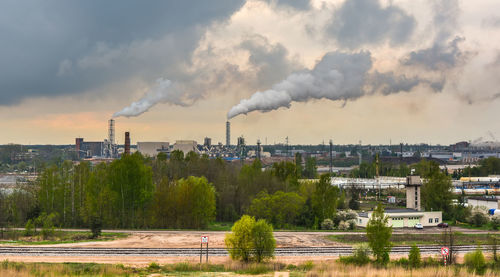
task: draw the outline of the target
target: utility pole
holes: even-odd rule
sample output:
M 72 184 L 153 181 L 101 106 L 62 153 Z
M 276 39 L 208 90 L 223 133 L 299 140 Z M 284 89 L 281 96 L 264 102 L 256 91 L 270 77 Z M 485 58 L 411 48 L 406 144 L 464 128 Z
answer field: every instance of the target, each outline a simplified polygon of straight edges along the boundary
M 329 145 L 329 150 L 330 154 L 329 152 L 330 162 L 330 174 L 334 173 L 333 172 L 333 153 L 332 155 L 333 149 L 333 142 L 330 138 Z
M 380 201 L 380 197 L 381 187 L 379 175 L 379 153 L 376 153 L 376 175 L 378 188 L 377 201 Z

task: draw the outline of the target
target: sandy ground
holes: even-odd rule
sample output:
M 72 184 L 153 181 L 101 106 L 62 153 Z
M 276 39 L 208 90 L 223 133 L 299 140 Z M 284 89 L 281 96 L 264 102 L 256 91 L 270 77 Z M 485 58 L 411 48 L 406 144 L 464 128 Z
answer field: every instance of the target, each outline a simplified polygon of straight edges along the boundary
M 209 235 L 209 247 L 224 248 L 224 240 L 226 232 L 207 232 L 173 231 L 171 232 L 160 232 L 156 233 L 152 232 L 135 232 L 128 237 L 123 239 L 119 239 L 111 241 L 72 243 L 68 244 L 42 245 L 37 245 L 40 247 L 82 247 L 115 248 L 200 248 L 200 243 L 201 235 Z M 331 241 L 325 238 L 325 234 L 321 233 L 305 233 L 283 232 L 276 232 L 275 236 L 277 243 L 277 247 L 302 247 L 342 246 L 346 244 Z M 34 244 L 29 247 L 36 247 Z M 5 247 L 10 245 L 1 245 Z

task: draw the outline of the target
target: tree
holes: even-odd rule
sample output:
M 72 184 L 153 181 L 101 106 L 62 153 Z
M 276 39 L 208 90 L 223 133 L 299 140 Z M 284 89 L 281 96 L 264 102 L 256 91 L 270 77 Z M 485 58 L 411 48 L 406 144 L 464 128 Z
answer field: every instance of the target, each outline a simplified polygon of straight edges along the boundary
M 225 243 L 231 258 L 234 260 L 241 260 L 245 262 L 248 262 L 253 259 L 258 262 L 261 262 L 274 256 L 274 250 L 276 246 L 276 242 L 274 238 L 272 227 L 264 220 L 255 221 L 255 218 L 247 215 L 245 215 L 232 226 L 232 233 L 227 234 L 225 238 Z
M 308 157 L 306 160 L 305 167 L 303 174 L 304 177 L 307 178 L 311 179 L 316 178 L 317 174 L 316 162 L 316 158 L 312 157 Z
M 413 244 L 413 245 L 410 250 L 409 255 L 409 263 L 410 267 L 414 268 L 418 268 L 420 266 L 421 262 L 421 256 L 420 251 L 416 244 Z
M 280 191 L 270 195 L 265 192 L 259 193 L 256 198 L 253 199 L 249 209 L 249 214 L 261 219 L 265 219 L 276 227 L 280 228 L 286 225 L 290 225 L 294 224 L 304 205 L 304 199 L 295 192 L 289 192 L 287 193 Z
M 260 219 L 253 226 L 251 234 L 254 247 L 255 259 L 259 263 L 265 260 L 274 256 L 274 251 L 276 247 L 276 240 L 274 239 L 272 226 L 262 219 Z
M 232 230 L 231 228 L 232 233 L 227 233 L 225 239 L 225 243 L 231 258 L 234 260 L 241 260 L 245 262 L 250 261 L 253 248 L 254 248 L 254 243 L 252 233 L 253 226 L 255 225 L 255 218 L 244 214 L 241 219 L 234 223 Z
M 447 218 L 451 218 L 452 206 L 452 200 L 454 197 L 452 191 L 452 187 L 451 178 L 440 172 L 435 172 L 427 178 L 422 187 L 421 192 L 422 198 L 422 203 L 425 210 L 443 211 L 443 217 Z
M 319 222 L 321 222 L 327 218 L 334 218 L 338 201 L 339 195 L 339 188 L 331 185 L 330 182 L 330 176 L 327 174 L 322 174 L 320 178 L 319 182 L 316 183 L 316 187 L 314 193 L 312 197 L 312 203 L 314 210 Z
M 389 217 L 385 215 L 383 206 L 379 203 L 377 207 L 373 212 L 369 221 L 368 222 L 366 229 L 368 241 L 371 249 L 376 258 L 376 262 L 383 265 L 387 264 L 388 260 L 388 256 L 392 246 L 390 240 L 392 233 L 392 227 L 388 225 L 388 221 Z

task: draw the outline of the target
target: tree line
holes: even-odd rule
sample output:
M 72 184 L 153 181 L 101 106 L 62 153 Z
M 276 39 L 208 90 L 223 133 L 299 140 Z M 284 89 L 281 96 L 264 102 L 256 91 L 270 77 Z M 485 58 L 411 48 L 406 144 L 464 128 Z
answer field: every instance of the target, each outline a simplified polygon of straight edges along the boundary
M 59 165 L 52 165 L 42 169 L 36 182 L 17 189 L 8 194 L 0 194 L 0 224 L 12 226 L 24 226 L 29 219 L 35 220 L 42 214 L 53 215 L 55 225 L 63 227 L 88 227 L 96 224 L 106 228 L 206 228 L 211 221 L 234 222 L 247 212 L 259 218 L 269 219 L 275 226 L 281 227 L 299 225 L 310 227 L 318 227 L 325 218 L 331 218 L 339 206 L 338 202 L 342 195 L 338 189 L 330 186 L 326 175 L 318 182 L 298 182 L 303 176 L 316 177 L 315 159 L 311 158 L 303 160 L 299 155 L 292 161 L 279 162 L 264 170 L 259 160 L 255 160 L 252 164 L 228 163 L 220 159 L 213 159 L 190 152 L 186 156 L 180 151 L 173 151 L 168 159 L 163 153 L 154 158 L 143 156 L 139 153 L 124 156 L 110 163 L 102 163 L 94 165 L 84 161 L 77 163 L 65 161 Z M 259 203 L 264 203 L 267 210 L 258 210 Z M 275 209 L 278 213 L 271 217 L 270 209 Z

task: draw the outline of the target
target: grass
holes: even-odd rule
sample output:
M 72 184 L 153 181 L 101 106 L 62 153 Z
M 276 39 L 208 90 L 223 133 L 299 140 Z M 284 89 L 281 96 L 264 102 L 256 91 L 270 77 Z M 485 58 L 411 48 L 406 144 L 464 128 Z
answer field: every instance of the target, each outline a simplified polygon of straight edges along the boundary
M 411 276 L 419 277 L 438 276 L 476 276 L 463 265 L 441 266 L 439 258 L 434 258 L 435 262 L 425 264 L 420 268 L 411 270 L 404 266 L 399 265 L 397 261 L 392 261 L 387 267 L 378 267 L 371 264 L 363 266 L 348 265 L 336 262 L 314 264 L 310 261 L 297 265 L 287 265 L 273 262 L 260 264 L 250 263 L 229 262 L 224 264 L 198 264 L 185 262 L 181 263 L 162 265 L 152 263 L 146 267 L 129 267 L 119 264 L 114 265 L 89 263 L 28 263 L 4 261 L 0 263 L 0 276 L 111 276 L 212 276 L 237 276 L 242 275 L 273 276 L 275 271 L 288 272 L 292 277 L 317 276 Z M 500 266 L 490 262 L 484 276 L 490 277 L 499 275 Z
M 437 245 L 442 244 L 442 235 L 436 234 L 392 234 L 391 241 L 394 245 L 399 246 L 410 246 L 414 244 L 423 245 Z M 475 245 L 479 244 L 484 245 L 489 243 L 490 238 L 488 234 L 465 234 L 456 232 L 455 237 L 454 245 Z M 366 236 L 354 235 L 328 235 L 327 238 L 333 241 L 349 244 L 355 244 L 364 242 L 368 241 Z M 500 241 L 500 234 L 493 234 L 490 236 L 496 236 Z
M 102 241 L 108 241 L 128 237 L 128 233 L 102 233 L 100 237 L 93 239 L 91 237 L 91 232 L 71 231 L 55 231 L 53 236 L 46 240 L 43 240 L 42 236 L 38 234 L 31 236 L 23 236 L 22 231 L 13 230 L 4 233 L 6 240 L 0 240 L 0 244 L 30 245 L 62 244 L 71 243 L 83 242 Z
M 485 225 L 479 226 L 475 226 L 468 223 L 456 222 L 449 220 L 447 220 L 443 221 L 449 224 L 449 226 L 454 226 L 469 229 L 478 230 L 493 231 L 497 231 L 492 228 L 491 222 L 489 222 Z

